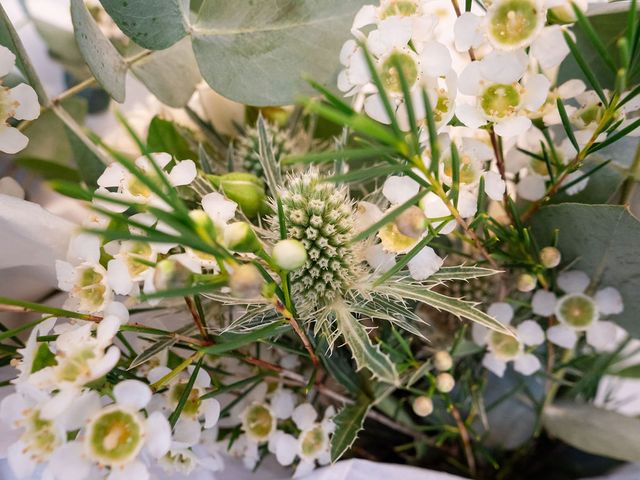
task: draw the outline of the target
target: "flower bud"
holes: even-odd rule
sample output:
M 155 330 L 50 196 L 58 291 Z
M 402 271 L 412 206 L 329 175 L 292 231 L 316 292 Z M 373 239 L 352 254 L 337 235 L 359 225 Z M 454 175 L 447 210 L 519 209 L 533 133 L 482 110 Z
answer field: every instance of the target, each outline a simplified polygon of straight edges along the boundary
M 516 286 L 519 292 L 529 292 L 533 290 L 537 286 L 537 281 L 536 277 L 532 275 L 527 273 L 523 273 L 518 277 Z
M 233 172 L 221 176 L 213 175 L 206 176 L 215 187 L 222 189 L 224 195 L 238 204 L 242 211 L 248 218 L 254 218 L 257 214 L 266 211 L 266 196 L 263 181 L 253 174 L 242 172 Z
M 290 271 L 295 270 L 304 265 L 307 259 L 307 254 L 303 245 L 300 241 L 293 239 L 286 239 L 278 242 L 274 247 L 272 253 L 272 257 L 277 266 L 285 270 Z
M 446 371 L 452 369 L 453 361 L 451 355 L 446 351 L 439 351 L 434 354 L 433 358 L 433 362 L 436 369 L 440 371 Z
M 247 263 L 236 267 L 230 276 L 229 285 L 233 295 L 240 298 L 254 298 L 260 296 L 264 282 L 264 279 L 258 270 L 253 264 Z
M 227 247 L 232 251 L 244 253 L 254 253 L 262 249 L 262 246 L 251 226 L 246 222 L 236 222 L 226 226 L 224 234 L 224 240 Z
M 561 260 L 561 252 L 556 248 L 552 246 L 544 247 L 540 252 L 540 260 L 542 264 L 546 268 L 555 268 L 560 264 Z
M 426 396 L 422 395 L 415 398 L 412 405 L 413 410 L 415 414 L 421 417 L 425 417 L 429 415 L 433 412 L 433 403 L 432 399 Z
M 196 228 L 196 232 L 200 238 L 204 240 L 208 243 L 212 242 L 216 237 L 216 230 L 212 220 L 203 210 L 193 210 L 189 212 L 189 216 Z
M 436 378 L 436 387 L 438 391 L 445 393 L 451 392 L 455 385 L 455 381 L 452 375 L 448 373 L 440 373 Z
M 406 236 L 413 238 L 418 238 L 426 231 L 426 218 L 422 209 L 414 205 L 410 207 L 400 214 L 395 220 L 395 224 L 399 232 Z
M 165 259 L 157 263 L 153 277 L 153 284 L 156 290 L 159 291 L 189 286 L 192 282 L 193 276 L 193 272 L 175 260 Z

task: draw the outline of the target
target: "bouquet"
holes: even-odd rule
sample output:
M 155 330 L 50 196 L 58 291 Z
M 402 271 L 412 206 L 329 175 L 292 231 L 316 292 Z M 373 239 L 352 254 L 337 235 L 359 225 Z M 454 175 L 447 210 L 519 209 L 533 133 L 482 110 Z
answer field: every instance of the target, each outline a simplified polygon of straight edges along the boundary
M 637 361 L 640 272 L 636 185 L 640 176 L 639 111 L 640 26 L 636 0 L 591 5 L 584 0 L 259 0 L 99 0 L 70 0 L 66 31 L 27 1 L 27 13 L 72 82 L 64 92 L 50 92 L 2 5 L 0 13 L 0 149 L 19 172 L 38 177 L 81 212 L 81 221 L 72 226 L 26 201 L 24 188 L 10 176 L 0 180 L 0 213 L 8 258 L 23 238 L 44 246 L 55 238 L 63 246 L 38 252 L 62 294 L 52 299 L 0 298 L 0 310 L 18 319 L 0 329 L 2 455 L 15 478 L 80 479 L 217 478 L 234 458 L 259 475 L 274 460 L 296 479 L 347 457 L 402 464 L 478 479 L 567 479 L 606 474 L 624 462 L 640 461 L 640 424 L 613 386 L 640 374 Z M 87 100 L 110 98 L 111 130 L 97 134 L 86 119 Z M 134 76 L 152 96 L 135 112 L 118 107 L 132 90 L 126 76 Z

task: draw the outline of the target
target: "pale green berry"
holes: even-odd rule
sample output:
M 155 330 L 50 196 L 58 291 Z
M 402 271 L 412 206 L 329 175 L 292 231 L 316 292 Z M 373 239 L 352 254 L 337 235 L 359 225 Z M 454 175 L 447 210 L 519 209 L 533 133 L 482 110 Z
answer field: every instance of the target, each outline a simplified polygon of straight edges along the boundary
M 237 203 L 241 210 L 248 218 L 252 218 L 259 214 L 266 212 L 266 194 L 263 180 L 252 174 L 243 172 L 232 172 L 221 176 L 215 175 L 207 175 L 208 180 L 217 188 L 220 188 L 226 197 Z
M 417 416 L 424 417 L 428 416 L 432 413 L 434 408 L 432 398 L 422 395 L 415 398 L 412 404 L 412 408 L 414 412 Z
M 540 260 L 542 264 L 545 268 L 555 268 L 560 264 L 561 260 L 561 252 L 556 248 L 552 246 L 544 247 L 540 252 Z
M 229 225 L 225 228 L 224 237 L 225 243 L 228 248 L 233 251 L 243 253 L 254 253 L 261 250 L 262 246 L 253 229 L 247 222 L 236 222 Z
M 563 323 L 575 329 L 580 331 L 588 329 L 592 324 L 598 320 L 599 314 L 595 303 L 592 298 L 586 295 L 578 293 L 572 293 L 560 298 L 556 305 L 555 312 L 558 319 Z
M 153 283 L 157 291 L 160 291 L 188 286 L 192 283 L 193 273 L 179 262 L 169 259 L 164 259 L 157 263 L 156 267 L 153 273 Z
M 524 274 L 519 275 L 517 279 L 516 286 L 517 290 L 521 292 L 529 292 L 533 290 L 537 286 L 537 281 L 536 277 L 532 275 L 527 273 L 522 273 Z
M 217 239 L 217 234 L 215 226 L 212 220 L 207 213 L 202 210 L 197 209 L 189 211 L 189 217 L 194 224 L 195 230 L 199 237 L 209 244 Z
M 436 386 L 437 390 L 443 393 L 448 393 L 452 391 L 455 385 L 455 381 L 452 375 L 448 373 L 444 372 L 439 374 L 436 378 Z
M 451 369 L 453 365 L 453 360 L 450 354 L 446 351 L 439 351 L 434 354 L 433 358 L 433 362 L 436 369 L 440 371 L 447 371 Z
M 255 298 L 260 296 L 264 281 L 262 276 L 257 268 L 253 264 L 247 263 L 235 267 L 229 278 L 229 286 L 233 295 L 239 298 Z
M 287 239 L 279 241 L 273 248 L 272 257 L 276 265 L 284 270 L 291 271 L 296 270 L 304 265 L 307 260 L 307 254 L 304 245 L 300 241 L 293 239 Z

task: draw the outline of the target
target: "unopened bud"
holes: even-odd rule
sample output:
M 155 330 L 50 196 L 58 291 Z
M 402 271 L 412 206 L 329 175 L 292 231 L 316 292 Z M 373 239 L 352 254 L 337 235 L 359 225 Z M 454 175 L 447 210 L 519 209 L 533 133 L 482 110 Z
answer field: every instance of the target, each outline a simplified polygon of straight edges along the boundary
M 408 208 L 395 219 L 395 224 L 399 232 L 406 236 L 413 238 L 418 238 L 426 231 L 426 218 L 422 209 L 414 205 Z
M 240 298 L 255 298 L 260 296 L 264 282 L 264 280 L 258 269 L 252 264 L 248 263 L 235 267 L 235 268 L 230 276 L 229 285 L 233 295 Z
M 216 230 L 212 220 L 207 213 L 202 210 L 193 210 L 189 212 L 189 216 L 195 226 L 196 232 L 200 238 L 204 240 L 209 243 L 216 238 Z
M 225 245 L 232 251 L 244 253 L 253 253 L 259 251 L 262 247 L 252 227 L 247 222 L 236 222 L 226 226 L 224 234 Z
M 532 275 L 527 273 L 523 273 L 518 277 L 516 286 L 518 291 L 523 292 L 529 292 L 533 290 L 537 286 L 537 281 L 536 277 Z
M 453 365 L 453 361 L 451 356 L 448 352 L 444 351 L 439 351 L 434 354 L 433 358 L 433 362 L 436 369 L 440 371 L 446 371 L 451 369 Z
M 278 242 L 274 247 L 272 253 L 272 257 L 277 266 L 285 270 L 290 271 L 295 270 L 304 265 L 307 259 L 307 252 L 303 245 L 300 241 L 293 239 L 286 239 Z
M 165 259 L 159 262 L 158 262 L 155 268 L 153 278 L 153 284 L 156 290 L 159 291 L 168 290 L 168 289 L 185 287 L 191 285 L 194 273 L 177 261 L 169 259 Z
M 421 417 L 425 417 L 429 415 L 433 412 L 433 403 L 432 399 L 426 396 L 422 395 L 415 398 L 412 405 L 413 410 L 415 414 Z
M 233 172 L 221 176 L 213 175 L 206 176 L 212 184 L 222 190 L 225 196 L 237 203 L 242 211 L 247 217 L 252 218 L 259 213 L 266 211 L 266 195 L 263 181 L 253 174 L 242 172 Z
M 440 373 L 436 378 L 436 387 L 440 392 L 447 393 L 453 390 L 455 385 L 455 381 L 452 375 L 448 373 Z
M 552 246 L 544 247 L 540 252 L 540 260 L 542 264 L 546 268 L 555 268 L 560 264 L 561 260 L 561 252 L 556 248 Z

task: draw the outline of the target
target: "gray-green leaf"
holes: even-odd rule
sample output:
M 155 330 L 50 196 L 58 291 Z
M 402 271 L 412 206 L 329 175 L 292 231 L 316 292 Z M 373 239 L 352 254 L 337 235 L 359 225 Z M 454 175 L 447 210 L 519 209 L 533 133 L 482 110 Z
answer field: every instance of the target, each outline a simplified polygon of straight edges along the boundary
M 100 85 L 118 102 L 123 102 L 125 98 L 125 81 L 127 69 L 127 64 L 106 36 L 102 33 L 84 4 L 83 0 L 71 0 L 71 14 L 77 42 L 81 52 L 91 71 Z
M 147 49 L 158 50 L 166 49 L 174 44 L 187 34 L 187 14 L 183 7 L 184 2 L 180 0 L 100 0 L 103 6 L 121 30 L 139 45 Z
M 625 461 L 636 462 L 640 460 L 640 420 L 596 407 L 588 404 L 563 403 L 549 406 L 545 410 L 543 416 L 543 424 L 549 434 L 556 437 L 570 445 L 586 452 Z
M 331 440 L 331 458 L 332 462 L 337 461 L 352 445 L 355 441 L 360 430 L 362 430 L 365 418 L 372 404 L 366 398 L 362 398 L 361 400 L 354 404 L 344 406 L 337 415 L 333 419 L 336 428 Z
M 555 229 L 560 230 L 558 248 L 562 251 L 564 265 L 572 262 L 572 268 L 585 271 L 599 287 L 615 287 L 621 292 L 624 302 L 624 312 L 610 318 L 636 337 L 640 336 L 640 324 L 637 320 L 637 313 L 640 308 L 640 258 L 638 254 L 638 242 L 640 238 L 640 223 L 625 207 L 608 205 L 589 205 L 568 203 L 544 207 L 532 219 L 532 227 L 539 245 L 550 245 Z
M 204 0 L 196 22 L 192 29 L 194 49 L 202 75 L 212 88 L 222 95 L 242 103 L 260 106 L 289 104 L 294 102 L 298 95 L 312 92 L 303 77 L 307 76 L 322 84 L 335 86 L 340 48 L 350 35 L 349 30 L 356 12 L 368 0 Z

